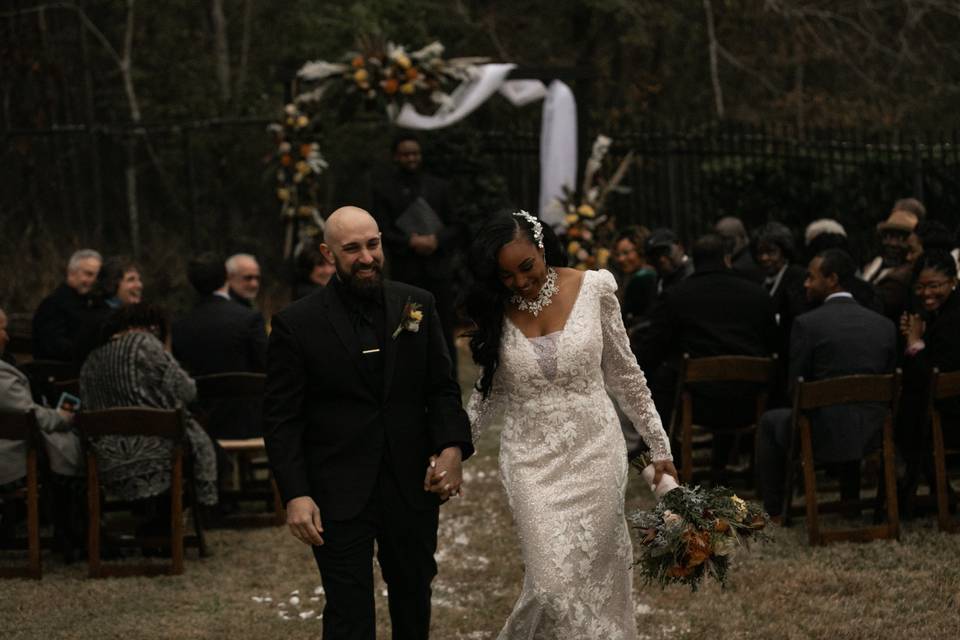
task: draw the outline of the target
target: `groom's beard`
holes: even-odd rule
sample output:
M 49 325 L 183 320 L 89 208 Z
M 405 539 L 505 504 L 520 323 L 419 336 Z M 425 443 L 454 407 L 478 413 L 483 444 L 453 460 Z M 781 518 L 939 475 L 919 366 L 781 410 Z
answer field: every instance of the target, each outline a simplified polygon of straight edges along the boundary
M 383 288 L 382 267 L 381 263 L 375 259 L 370 265 L 364 265 L 358 262 L 352 264 L 349 271 L 344 268 L 335 254 L 334 261 L 338 277 L 351 293 L 363 299 L 376 299 L 381 293 Z M 372 276 L 357 277 L 356 273 L 372 271 Z

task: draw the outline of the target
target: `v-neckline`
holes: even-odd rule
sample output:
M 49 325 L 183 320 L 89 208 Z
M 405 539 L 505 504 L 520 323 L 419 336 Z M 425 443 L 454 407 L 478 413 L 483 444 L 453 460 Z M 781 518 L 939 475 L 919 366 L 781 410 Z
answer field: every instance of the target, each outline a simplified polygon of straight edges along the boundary
M 558 342 L 562 338 L 566 331 L 570 321 L 579 303 L 585 285 L 588 272 L 584 272 L 573 304 L 565 320 L 561 330 L 538 336 L 527 336 L 513 321 L 507 314 L 503 314 L 505 319 L 515 331 L 521 335 L 527 341 L 529 341 L 549 335 L 559 334 L 557 338 Z

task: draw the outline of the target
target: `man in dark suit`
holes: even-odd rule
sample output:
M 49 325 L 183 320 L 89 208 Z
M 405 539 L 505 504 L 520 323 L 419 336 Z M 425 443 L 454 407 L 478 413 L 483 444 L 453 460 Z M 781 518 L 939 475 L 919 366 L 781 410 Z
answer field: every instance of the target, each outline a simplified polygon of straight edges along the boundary
M 395 138 L 392 146 L 394 170 L 376 181 L 373 191 L 373 213 L 383 235 L 383 244 L 390 263 L 389 268 L 391 279 L 425 289 L 434 295 L 452 361 L 456 363 L 456 351 L 454 343 L 455 317 L 455 297 L 453 285 L 453 259 L 462 239 L 462 225 L 454 211 L 448 183 L 422 170 L 422 151 L 418 138 L 409 132 Z M 443 225 L 436 233 L 420 234 L 403 230 L 396 222 L 420 199 L 437 214 Z
M 190 261 L 188 268 L 188 278 L 198 295 L 194 308 L 173 326 L 173 352 L 178 361 L 194 376 L 233 372 L 264 372 L 266 365 L 266 334 L 263 319 L 260 313 L 230 300 L 227 293 L 227 272 L 221 257 L 207 252 Z M 229 400 L 201 400 L 208 417 L 208 431 L 214 439 L 243 439 L 261 436 L 261 404 L 259 399 Z
M 857 268 L 849 255 L 838 249 L 829 249 L 811 260 L 805 285 L 808 300 L 823 302 L 821 306 L 796 318 L 791 332 L 789 380 L 793 383 L 802 376 L 807 382 L 848 375 L 891 373 L 896 362 L 896 331 L 892 322 L 883 316 L 858 304 L 849 292 Z M 821 462 L 838 463 L 842 475 L 841 486 L 844 499 L 853 499 L 859 495 L 859 467 L 857 463 L 870 448 L 874 446 L 882 425 L 885 408 L 871 405 L 850 405 L 821 409 L 811 415 L 815 459 Z M 763 414 L 757 445 L 757 471 L 765 508 L 769 513 L 778 514 L 782 511 L 785 457 L 792 439 L 790 409 L 776 409 Z
M 729 243 L 718 235 L 709 234 L 698 239 L 693 248 L 694 274 L 662 294 L 663 298 L 652 313 L 651 323 L 639 351 L 639 362 L 645 371 L 654 371 L 662 367 L 674 367 L 673 382 L 669 387 L 656 389 L 655 400 L 665 423 L 669 422 L 676 385 L 676 364 L 685 352 L 693 358 L 725 355 L 768 356 L 776 350 L 777 331 L 771 299 L 758 284 L 750 281 L 731 269 Z M 694 393 L 694 423 L 708 427 L 729 428 L 743 426 L 754 420 L 756 388 L 733 383 L 706 385 Z M 721 475 L 732 440 L 725 438 L 716 438 L 713 460 L 715 480 Z
M 33 355 L 35 359 L 74 361 L 76 339 L 86 330 L 91 322 L 90 315 L 90 293 L 97 278 L 102 262 L 102 257 L 98 252 L 85 248 L 74 253 L 69 260 L 65 281 L 43 300 L 37 309 L 32 321 L 32 335 Z
M 337 275 L 328 286 L 288 307 L 274 317 L 269 344 L 264 416 L 265 436 L 271 466 L 287 508 L 288 524 L 294 536 L 312 546 L 326 592 L 323 638 L 376 638 L 371 560 L 376 540 L 380 566 L 389 590 L 389 605 L 394 638 L 425 639 L 429 633 L 431 582 L 436 573 L 436 551 L 439 500 L 460 492 L 461 460 L 472 454 L 471 434 L 454 377 L 434 299 L 427 291 L 382 279 L 384 259 L 377 222 L 363 209 L 343 206 L 327 219 L 324 253 L 337 267 Z M 437 456 L 429 477 L 432 493 L 425 491 L 425 472 L 432 456 Z

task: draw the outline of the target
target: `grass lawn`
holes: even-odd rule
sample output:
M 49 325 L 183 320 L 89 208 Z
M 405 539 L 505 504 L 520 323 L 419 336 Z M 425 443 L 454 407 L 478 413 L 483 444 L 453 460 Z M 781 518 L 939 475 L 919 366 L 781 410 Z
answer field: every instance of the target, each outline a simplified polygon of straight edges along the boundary
M 661 589 L 635 584 L 636 615 L 641 638 L 921 638 L 925 640 L 960 638 L 960 536 L 937 533 L 932 518 L 905 524 L 902 541 L 836 545 L 813 549 L 806 545 L 802 519 L 793 529 L 774 529 L 775 540 L 736 556 L 726 592 L 711 584 L 693 594 L 682 588 Z M 9 580 L 0 583 L 0 639 L 221 638 L 319 638 L 323 595 L 314 593 L 320 582 L 310 551 L 281 528 L 211 531 L 208 537 L 214 556 L 201 562 L 190 550 L 184 576 L 87 580 L 83 563 L 66 567 L 47 554 L 43 581 Z M 434 584 L 432 638 L 494 639 L 519 593 L 523 572 L 516 538 L 496 464 L 497 433 L 490 431 L 466 469 L 465 497 L 442 507 L 439 558 L 440 574 Z M 627 510 L 650 504 L 650 496 L 633 472 Z M 379 580 L 376 594 L 381 638 L 389 638 L 385 588 Z

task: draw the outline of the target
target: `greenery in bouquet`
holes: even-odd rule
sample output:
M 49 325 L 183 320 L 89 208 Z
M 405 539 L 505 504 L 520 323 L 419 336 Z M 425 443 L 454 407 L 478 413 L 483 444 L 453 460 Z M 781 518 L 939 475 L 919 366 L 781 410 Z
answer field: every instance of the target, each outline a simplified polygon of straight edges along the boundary
M 601 173 L 612 141 L 608 136 L 599 135 L 594 142 L 585 170 L 579 201 L 573 191 L 566 189 L 559 205 L 563 210 L 566 229 L 564 236 L 570 266 L 582 270 L 605 268 L 608 264 L 616 231 L 615 219 L 606 213 L 606 203 L 610 193 L 630 191 L 621 183 L 633 159 L 633 151 L 627 154 L 609 179 Z
M 686 584 L 695 592 L 706 576 L 712 576 L 724 589 L 726 585 L 731 556 L 738 548 L 748 546 L 752 541 L 769 539 L 765 529 L 769 523 L 769 516 L 758 506 L 742 499 L 727 488 L 719 487 L 711 489 L 681 487 L 665 494 L 653 509 L 634 512 L 629 519 L 640 535 L 640 555 L 636 563 L 640 573 L 648 584 L 657 583 L 663 588 L 671 584 Z
M 288 222 L 298 217 L 306 223 L 299 226 L 301 235 L 318 235 L 324 227 L 319 208 L 319 176 L 329 167 L 321 154 L 314 119 L 296 103 L 286 105 L 278 121 L 269 125 L 267 130 L 273 135 L 275 146 L 267 161 L 274 174 L 276 196 L 280 204 L 281 214 Z M 292 233 L 293 225 L 289 225 L 285 254 L 289 254 L 293 242 Z
M 393 120 L 403 104 L 410 103 L 421 113 L 432 113 L 452 105 L 453 99 L 448 92 L 472 75 L 475 65 L 485 62 L 486 58 L 459 58 L 447 60 L 443 58 L 444 46 L 438 41 L 408 53 L 405 46 L 373 37 L 359 38 L 357 50 L 348 52 L 340 62 L 316 61 L 308 62 L 298 71 L 298 79 L 315 87 L 298 97 L 300 101 L 316 101 L 331 93 L 338 93 L 349 98 L 356 98 L 366 105 L 379 107 Z

